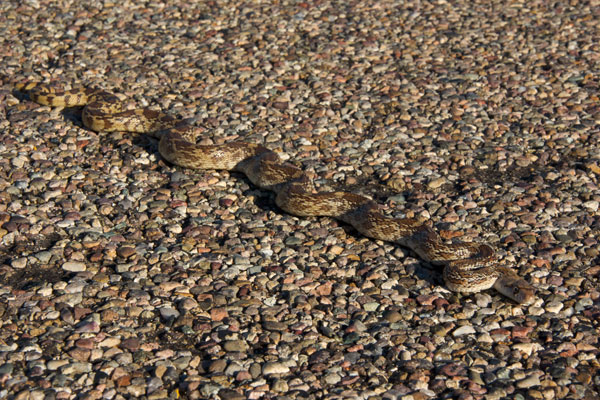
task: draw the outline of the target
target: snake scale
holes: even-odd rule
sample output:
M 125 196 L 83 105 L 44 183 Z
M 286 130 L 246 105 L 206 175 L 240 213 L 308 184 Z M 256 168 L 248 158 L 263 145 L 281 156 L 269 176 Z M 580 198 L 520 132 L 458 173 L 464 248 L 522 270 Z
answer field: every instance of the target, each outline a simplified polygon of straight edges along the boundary
M 332 217 L 351 225 L 359 232 L 367 237 L 395 243 L 411 249 L 426 262 L 443 266 L 443 278 L 448 289 L 458 292 L 478 292 L 492 287 L 501 293 L 519 303 L 530 303 L 535 297 L 535 289 L 512 269 L 499 264 L 495 252 L 489 245 L 469 242 L 446 243 L 426 222 L 410 218 L 390 218 L 383 215 L 374 201 L 364 196 L 344 191 L 315 192 L 312 182 L 301 169 L 282 161 L 276 153 L 259 144 L 238 141 L 215 145 L 196 145 L 196 130 L 190 124 L 164 113 L 148 109 L 124 110 L 122 101 L 115 95 L 103 90 L 84 87 L 66 91 L 42 84 L 28 82 L 16 85 L 18 90 L 28 93 L 31 100 L 39 104 L 58 107 L 84 106 L 81 119 L 86 127 L 97 132 L 123 131 L 147 134 L 159 140 L 159 151 L 163 158 L 173 164 L 186 168 L 237 171 L 245 174 L 250 181 L 258 187 L 272 191 L 276 194 L 275 203 L 284 211 L 297 216 L 325 216 Z

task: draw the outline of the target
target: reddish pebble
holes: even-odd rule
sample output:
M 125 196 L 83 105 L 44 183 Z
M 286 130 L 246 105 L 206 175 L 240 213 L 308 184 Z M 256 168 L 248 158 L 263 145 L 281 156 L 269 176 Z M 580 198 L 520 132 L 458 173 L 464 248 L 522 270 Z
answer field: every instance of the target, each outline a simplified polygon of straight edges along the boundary
M 331 294 L 332 288 L 333 285 L 331 281 L 325 283 L 318 286 L 315 290 L 315 294 L 323 296 L 327 296 Z
M 442 298 L 437 298 L 433 303 L 436 308 L 443 308 L 449 305 L 449 303 L 446 299 Z
M 553 276 L 548 277 L 547 282 L 548 284 L 556 286 L 560 286 L 562 285 L 564 280 L 563 279 L 562 277 L 553 275 Z
M 91 309 L 87 308 L 78 307 L 74 307 L 73 310 L 73 312 L 75 320 L 78 320 L 91 313 Z
M 501 328 L 497 328 L 499 329 L 494 329 L 489 332 L 492 335 L 498 335 L 509 336 L 510 334 L 510 333 L 507 329 Z
M 432 305 L 435 300 L 439 298 L 437 296 L 429 295 L 418 295 L 416 299 L 419 304 L 424 305 Z
M 359 378 L 359 376 L 357 374 L 356 376 L 352 376 L 344 377 L 341 382 L 341 384 L 345 385 L 349 385 L 355 383 Z
M 223 198 L 219 200 L 219 202 L 220 206 L 225 207 L 229 207 L 233 204 L 233 200 L 228 198 Z
M 532 327 L 520 326 L 514 326 L 512 329 L 512 337 L 515 338 L 522 337 L 526 337 L 528 333 L 532 331 Z
M 73 358 L 79 361 L 84 362 L 88 361 L 91 353 L 90 350 L 78 348 L 76 348 L 72 350 L 67 353 Z
M 235 379 L 238 381 L 252 380 L 252 375 L 247 371 L 239 371 L 237 374 Z
M 559 345 L 557 349 L 560 353 L 559 353 L 561 357 L 571 357 L 578 353 L 578 351 L 574 344 L 572 343 L 566 342 L 568 343 L 563 343 Z
M 123 246 L 118 248 L 117 247 L 116 253 L 117 251 L 117 255 L 122 258 L 127 258 L 134 254 L 135 254 L 135 248 L 130 246 Z
M 211 311 L 211 319 L 214 321 L 221 321 L 225 318 L 229 316 L 228 315 L 227 309 L 223 308 L 213 308 Z
M 131 377 L 130 375 L 126 375 L 119 378 L 118 378 L 116 382 L 118 387 L 122 387 L 130 385 L 131 381 Z
M 90 350 L 94 348 L 94 343 L 92 339 L 84 338 L 85 339 L 80 339 L 75 342 L 75 346 L 79 348 L 87 349 L 91 349 Z
M 140 345 L 140 340 L 137 338 L 128 338 L 130 339 L 126 339 L 121 342 L 120 347 L 121 347 L 130 351 L 136 351 L 139 349 Z
M 95 332 L 99 332 L 100 328 L 99 324 L 93 321 L 89 322 L 86 322 L 79 324 L 75 330 L 75 332 L 84 333 Z
M 440 368 L 440 373 L 447 376 L 451 377 L 461 375 L 461 376 L 466 374 L 466 368 L 462 365 L 455 363 L 449 363 Z

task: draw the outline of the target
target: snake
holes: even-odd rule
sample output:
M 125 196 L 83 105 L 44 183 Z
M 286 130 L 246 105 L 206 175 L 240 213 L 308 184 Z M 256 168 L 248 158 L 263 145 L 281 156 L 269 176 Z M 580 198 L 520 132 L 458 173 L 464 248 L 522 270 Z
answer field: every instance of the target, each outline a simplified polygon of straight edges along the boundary
M 312 181 L 302 169 L 282 159 L 277 153 L 259 144 L 241 141 L 233 141 L 222 144 L 203 145 L 197 144 L 198 130 L 190 123 L 164 112 L 146 108 L 126 109 L 124 102 L 116 95 L 103 89 L 84 86 L 67 90 L 36 82 L 25 82 L 15 85 L 17 90 L 27 94 L 32 102 L 51 107 L 82 107 L 82 121 L 85 127 L 98 133 L 118 131 L 145 134 L 158 140 L 158 149 L 161 156 L 170 163 L 181 167 L 202 170 L 225 170 L 243 173 L 256 187 L 274 192 L 276 205 L 285 212 L 300 217 L 330 217 L 352 226 L 361 234 L 367 237 L 397 244 L 410 249 L 426 262 L 443 267 L 443 277 L 446 287 L 451 291 L 463 293 L 476 293 L 492 288 L 518 303 L 527 304 L 532 302 L 535 297 L 535 288 L 511 268 L 500 264 L 495 250 L 486 243 L 455 241 L 448 243 L 436 232 L 429 219 L 413 218 L 392 218 L 383 214 L 380 205 L 369 197 L 347 191 L 317 191 Z

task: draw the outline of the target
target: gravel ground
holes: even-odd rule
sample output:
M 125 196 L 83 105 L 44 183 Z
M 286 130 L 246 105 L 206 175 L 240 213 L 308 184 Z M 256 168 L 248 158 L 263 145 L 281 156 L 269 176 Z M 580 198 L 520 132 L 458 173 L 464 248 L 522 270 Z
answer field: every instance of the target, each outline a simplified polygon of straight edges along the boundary
M 209 398 L 214 399 L 597 399 L 600 395 L 598 348 L 600 305 L 599 209 L 600 141 L 600 2 L 592 1 L 302 1 L 171 1 L 167 2 L 3 0 L 0 4 L 1 79 L 0 112 L 0 398 L 47 399 Z M 538 289 L 535 303 L 521 306 L 493 291 L 463 296 L 445 290 L 439 271 L 397 245 L 367 239 L 330 218 L 296 218 L 277 210 L 272 197 L 236 173 L 185 170 L 163 162 L 154 139 L 123 134 L 99 134 L 83 129 L 78 109 L 57 110 L 37 105 L 13 87 L 26 79 L 65 86 L 94 85 L 122 94 L 135 106 L 153 106 L 184 118 L 204 130 L 203 144 L 241 139 L 266 145 L 310 173 L 319 185 L 344 187 L 377 198 L 391 215 L 430 217 L 445 238 L 493 243 L 504 260 Z

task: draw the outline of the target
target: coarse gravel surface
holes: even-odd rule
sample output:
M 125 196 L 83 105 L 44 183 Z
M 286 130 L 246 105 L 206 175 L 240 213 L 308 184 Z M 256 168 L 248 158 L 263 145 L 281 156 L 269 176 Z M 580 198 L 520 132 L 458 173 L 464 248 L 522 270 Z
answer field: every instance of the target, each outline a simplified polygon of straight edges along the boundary
M 599 330 L 600 322 L 600 189 L 600 1 L 373 1 L 126 1 L 2 0 L 0 12 L 0 398 L 15 399 L 543 399 L 598 399 L 600 395 Z M 243 175 L 221 171 L 198 171 L 172 166 L 160 158 L 155 139 L 123 133 L 96 133 L 83 128 L 79 109 L 53 109 L 33 103 L 14 84 L 34 80 L 64 87 L 97 86 L 120 94 L 131 107 L 149 106 L 179 116 L 203 130 L 202 144 L 242 140 L 263 144 L 308 173 L 320 188 L 334 187 L 369 195 L 386 206 L 388 215 L 430 218 L 444 239 L 491 243 L 503 261 L 538 289 L 534 303 L 520 306 L 493 290 L 465 296 L 445 289 L 439 268 L 426 264 L 404 247 L 364 238 L 347 226 L 330 218 L 297 218 L 276 208 L 272 193 L 255 188 Z

